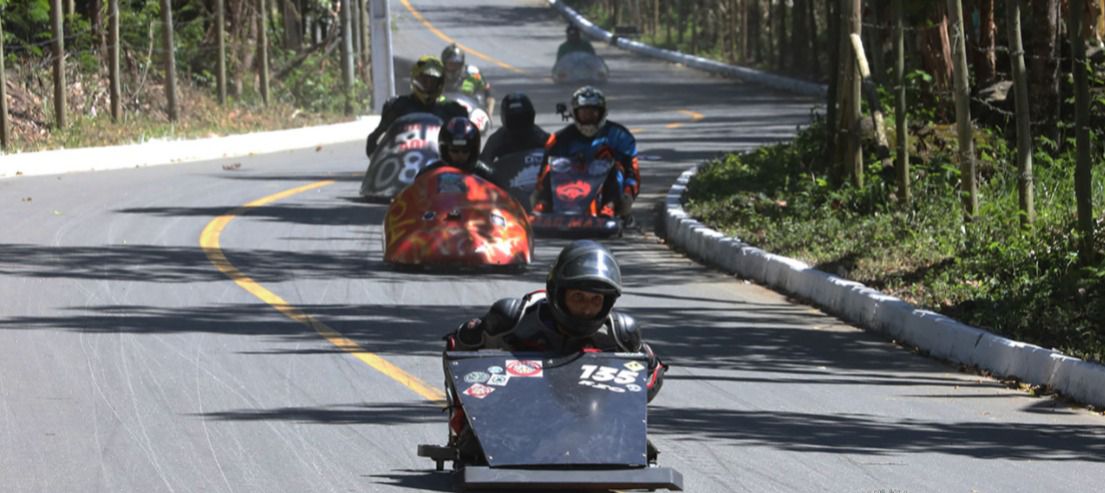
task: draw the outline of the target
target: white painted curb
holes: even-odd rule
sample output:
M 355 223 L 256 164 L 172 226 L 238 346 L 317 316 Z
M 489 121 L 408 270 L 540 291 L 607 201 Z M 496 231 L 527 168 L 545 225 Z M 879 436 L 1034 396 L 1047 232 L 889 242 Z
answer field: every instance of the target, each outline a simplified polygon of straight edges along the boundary
M 356 121 L 345 123 L 190 140 L 156 140 L 135 144 L 102 147 L 67 149 L 0 155 L 0 179 L 23 176 L 54 174 L 71 172 L 116 169 L 172 164 L 279 152 L 350 141 L 363 141 L 380 120 L 378 115 L 359 117 Z
M 814 305 L 866 329 L 882 332 L 892 338 L 917 347 L 936 357 L 981 368 L 1001 377 L 1013 377 L 1030 384 L 1045 385 L 1077 401 L 1105 409 L 1105 366 L 1087 362 L 1052 350 L 1002 337 L 927 310 L 922 310 L 897 298 L 883 294 L 859 283 L 839 278 L 815 269 L 800 261 L 768 253 L 709 228 L 689 216 L 682 207 L 682 199 L 690 178 L 698 171 L 696 167 L 684 172 L 671 187 L 665 201 L 665 233 L 669 245 L 680 249 L 714 267 L 811 301 Z
M 742 66 L 732 65 L 674 51 L 662 49 L 615 35 L 598 27 L 559 0 L 548 0 L 550 6 L 556 9 L 571 23 L 579 27 L 581 31 L 591 37 L 611 44 L 623 49 L 643 55 L 665 60 L 712 73 L 729 77 L 775 89 L 816 97 L 825 97 L 827 93 L 827 86 L 797 79 L 777 75 Z

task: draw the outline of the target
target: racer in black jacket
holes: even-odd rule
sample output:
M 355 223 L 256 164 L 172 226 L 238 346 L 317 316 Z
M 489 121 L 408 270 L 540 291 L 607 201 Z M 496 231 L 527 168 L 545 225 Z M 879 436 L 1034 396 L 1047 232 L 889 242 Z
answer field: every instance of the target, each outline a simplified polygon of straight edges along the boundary
M 470 320 L 446 337 L 447 350 L 469 350 L 488 349 L 565 354 L 581 352 L 641 352 L 648 357 L 647 397 L 650 402 L 662 387 L 664 373 L 669 369 L 655 354 L 649 345 L 643 341 L 636 321 L 627 314 L 612 310 L 613 305 L 622 292 L 620 269 L 612 253 L 600 243 L 590 240 L 577 240 L 562 250 L 547 276 L 546 290 L 530 293 L 521 298 L 505 298 L 495 302 L 483 317 Z M 478 441 L 466 424 L 466 418 L 458 400 L 450 404 L 451 445 L 456 446 L 465 460 L 478 462 L 483 456 Z
M 394 121 L 407 114 L 422 112 L 434 114 L 446 122 L 455 117 L 468 117 L 468 112 L 464 107 L 455 101 L 443 99 L 442 95 L 444 84 L 444 66 L 439 58 L 432 56 L 423 56 L 413 65 L 411 73 L 411 94 L 394 97 L 388 100 L 382 107 L 380 123 L 368 136 L 366 142 L 366 155 L 371 158 L 377 147 L 378 141 Z
M 503 126 L 494 132 L 488 139 L 480 156 L 480 160 L 494 169 L 496 161 L 501 157 L 518 152 L 544 147 L 550 135 L 534 122 L 536 114 L 533 104 L 525 94 L 515 92 L 503 97 L 501 115 Z
M 470 320 L 446 337 L 448 350 L 494 349 L 565 354 L 580 352 L 641 352 L 648 356 L 648 400 L 652 400 L 661 388 L 667 367 L 643 340 L 637 322 L 626 313 L 613 310 L 613 305 L 622 292 L 620 269 L 612 253 L 600 243 L 590 240 L 577 240 L 562 250 L 547 276 L 546 290 L 530 293 L 521 298 L 505 298 L 495 302 L 483 317 Z

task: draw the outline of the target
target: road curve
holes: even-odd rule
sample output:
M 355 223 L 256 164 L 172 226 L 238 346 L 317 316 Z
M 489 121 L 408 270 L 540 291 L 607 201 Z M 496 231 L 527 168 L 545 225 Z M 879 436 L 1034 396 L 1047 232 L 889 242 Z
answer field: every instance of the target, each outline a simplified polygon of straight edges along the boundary
M 230 160 L 0 181 L 0 376 L 0 475 L 8 492 L 452 491 L 448 478 L 414 455 L 415 445 L 444 440 L 444 416 L 415 382 L 434 388 L 441 379 L 439 336 L 459 321 L 482 312 L 491 301 L 541 287 L 547 266 L 564 241 L 539 241 L 535 266 L 523 275 L 466 276 L 395 273 L 381 264 L 380 225 L 385 208 L 355 200 L 364 161 L 362 142 Z M 644 323 L 646 337 L 673 366 L 662 394 L 651 405 L 650 428 L 664 464 L 682 471 L 688 491 L 970 492 L 1097 491 L 1105 474 L 1105 438 L 1101 417 L 1048 398 L 1036 398 L 907 351 L 765 289 L 709 270 L 672 252 L 647 228 L 610 243 L 624 266 L 628 294 L 618 303 Z M 611 68 L 610 117 L 637 132 L 645 183 L 637 216 L 649 225 L 653 209 L 679 171 L 716 154 L 786 139 L 807 119 L 813 102 L 600 47 Z M 470 2 L 393 0 L 396 54 L 403 68 L 420 54 L 441 52 L 443 35 L 488 57 L 476 60 L 499 95 L 517 89 L 532 95 L 547 130 L 563 125 L 551 111 L 573 88 L 552 86 L 547 75 L 564 25 L 541 0 Z M 216 244 L 212 244 L 212 224 L 219 219 Z M 260 289 L 243 289 L 244 278 Z

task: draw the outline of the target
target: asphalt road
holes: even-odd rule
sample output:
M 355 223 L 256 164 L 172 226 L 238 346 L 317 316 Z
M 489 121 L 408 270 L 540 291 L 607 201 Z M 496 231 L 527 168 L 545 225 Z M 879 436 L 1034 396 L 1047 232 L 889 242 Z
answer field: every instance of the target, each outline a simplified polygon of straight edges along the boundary
M 496 300 L 542 287 L 544 270 L 564 241 L 539 241 L 535 266 L 523 275 L 434 275 L 391 272 L 381 263 L 380 226 L 385 207 L 356 201 L 364 159 L 362 141 L 343 145 L 230 160 L 115 171 L 0 180 L 0 490 L 19 492 L 451 491 L 449 478 L 415 455 L 415 445 L 445 440 L 444 417 L 429 400 L 441 379 L 439 336 Z M 623 264 L 627 293 L 618 304 L 643 322 L 646 337 L 673 368 L 650 411 L 650 431 L 665 464 L 681 471 L 691 492 L 977 492 L 1100 491 L 1105 472 L 1105 418 L 1048 398 L 1037 398 L 911 352 L 761 287 L 708 270 L 671 251 L 647 228 L 610 243 Z M 682 170 L 715 154 L 785 139 L 808 118 L 814 102 L 598 47 L 611 67 L 610 117 L 636 131 L 645 183 L 637 215 L 647 227 L 658 198 Z M 504 65 L 470 55 L 501 94 L 522 89 L 536 101 L 547 130 L 561 125 L 551 108 L 573 88 L 552 86 L 547 76 L 565 25 L 541 0 L 458 2 L 411 0 L 433 31 L 396 0 L 395 49 L 402 62 L 442 50 L 444 34 Z M 267 196 L 269 202 L 243 209 L 238 207 Z

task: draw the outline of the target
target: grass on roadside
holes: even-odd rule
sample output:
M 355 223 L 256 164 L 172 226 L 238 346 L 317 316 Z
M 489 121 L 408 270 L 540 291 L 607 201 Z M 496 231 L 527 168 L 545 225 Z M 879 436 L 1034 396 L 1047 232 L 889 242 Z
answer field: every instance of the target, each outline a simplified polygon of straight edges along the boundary
M 703 166 L 689 184 L 685 207 L 691 215 L 722 231 L 771 252 L 803 260 L 821 270 L 865 284 L 918 305 L 1011 338 L 1053 348 L 1088 360 L 1105 361 L 1105 233 L 1105 217 L 1097 214 L 1097 261 L 1093 266 L 1078 265 L 1073 198 L 1073 152 L 1041 144 L 1036 155 L 1036 203 L 1038 218 L 1033 228 L 1022 230 L 1019 226 L 1017 174 L 1013 156 L 1004 143 L 982 131 L 979 136 L 981 213 L 972 223 L 963 221 L 958 193 L 959 175 L 954 146 L 939 127 L 928 128 L 927 137 L 918 139 L 912 173 L 914 199 L 911 207 L 900 207 L 894 195 L 893 169 L 883 169 L 876 158 L 870 157 L 864 188 L 833 186 L 823 144 L 824 125 L 815 122 L 790 143 L 763 148 L 744 155 L 731 155 Z M 1093 195 L 1098 212 L 1105 203 L 1105 163 L 1099 161 L 1094 168 Z

